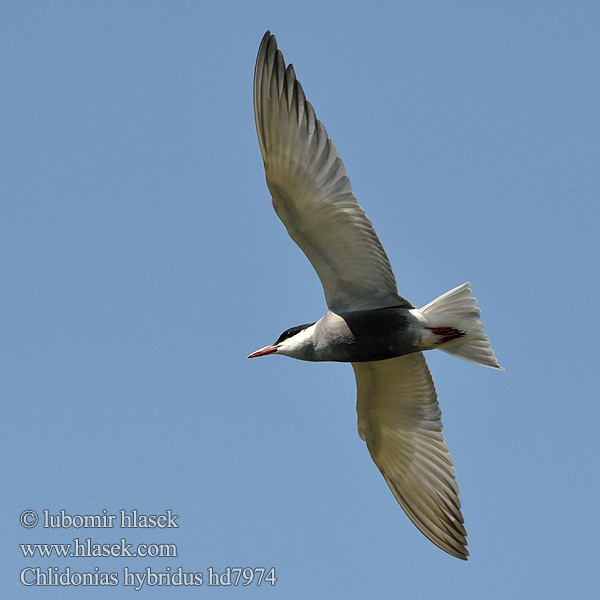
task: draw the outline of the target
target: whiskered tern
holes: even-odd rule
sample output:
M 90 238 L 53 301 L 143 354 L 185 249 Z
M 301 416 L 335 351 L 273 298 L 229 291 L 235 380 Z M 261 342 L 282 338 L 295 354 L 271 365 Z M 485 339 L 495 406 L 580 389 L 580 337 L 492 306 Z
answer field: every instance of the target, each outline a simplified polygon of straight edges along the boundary
M 468 282 L 455 288 L 419 309 L 399 294 L 390 262 L 370 221 L 354 195 L 344 165 L 334 145 L 305 95 L 291 64 L 286 66 L 274 35 L 267 31 L 260 45 L 254 73 L 254 110 L 259 143 L 273 206 L 290 235 L 311 262 L 323 285 L 328 311 L 319 321 L 287 329 L 275 342 L 252 353 L 248 358 L 279 354 L 303 360 L 351 362 L 357 382 L 358 432 L 394 495 L 410 519 L 427 538 L 447 553 L 466 560 L 469 555 L 452 459 L 444 440 L 437 394 L 422 351 L 439 349 L 474 363 L 500 369 L 480 320 L 480 312 Z

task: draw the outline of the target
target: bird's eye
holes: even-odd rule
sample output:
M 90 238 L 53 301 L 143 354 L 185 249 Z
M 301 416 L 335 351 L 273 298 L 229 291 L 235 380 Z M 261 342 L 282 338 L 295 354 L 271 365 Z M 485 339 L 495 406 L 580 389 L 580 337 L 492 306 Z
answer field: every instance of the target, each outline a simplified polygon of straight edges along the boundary
M 314 324 L 315 323 L 306 324 L 293 327 L 283 332 L 275 343 L 280 343 L 285 340 L 290 338 Z
M 293 336 L 296 332 L 294 328 L 285 331 L 281 334 L 275 343 L 280 343 L 286 339 L 287 339 Z

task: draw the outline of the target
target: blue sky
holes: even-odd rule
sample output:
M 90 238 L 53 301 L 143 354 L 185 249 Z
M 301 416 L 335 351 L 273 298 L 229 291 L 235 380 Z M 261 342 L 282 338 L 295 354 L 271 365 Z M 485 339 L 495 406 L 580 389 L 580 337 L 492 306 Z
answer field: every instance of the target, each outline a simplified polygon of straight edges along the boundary
M 2 387 L 2 581 L 9 597 L 80 598 L 163 597 L 380 598 L 592 598 L 598 593 L 598 427 L 597 344 L 600 103 L 598 5 L 592 2 L 314 2 L 291 6 L 277 2 L 4 2 L 0 27 L 2 160 L 0 226 L 2 288 L 0 380 Z M 448 556 L 425 539 L 402 513 L 356 433 L 354 374 L 348 365 L 303 363 L 278 356 L 246 361 L 247 353 L 275 340 L 284 328 L 318 319 L 326 307 L 318 279 L 271 209 L 254 128 L 251 93 L 255 55 L 265 29 L 272 30 L 344 160 L 357 196 L 372 220 L 394 266 L 400 292 L 419 306 L 466 280 L 471 281 L 503 373 L 465 363 L 442 353 L 427 354 L 444 414 L 445 435 L 455 463 L 472 556 L 467 564 Z M 122 585 L 123 571 L 222 571 L 227 567 L 276 567 L 277 584 L 243 588 L 144 587 L 137 593 Z M 119 510 L 178 514 L 178 529 L 24 529 L 18 521 L 25 509 L 74 515 L 119 514 Z M 19 543 L 71 543 L 74 538 L 101 543 L 174 543 L 177 558 L 24 558 Z M 116 572 L 121 580 L 115 587 L 24 588 L 18 574 L 27 567 Z

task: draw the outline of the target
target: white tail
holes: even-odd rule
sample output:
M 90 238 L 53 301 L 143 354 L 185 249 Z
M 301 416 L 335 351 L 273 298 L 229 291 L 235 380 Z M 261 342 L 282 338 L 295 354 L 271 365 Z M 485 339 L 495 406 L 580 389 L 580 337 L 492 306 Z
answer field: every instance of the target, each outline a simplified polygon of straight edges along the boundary
M 477 305 L 477 301 L 472 295 L 471 284 L 467 282 L 447 292 L 419 310 L 434 327 L 452 327 L 464 332 L 463 336 L 444 344 L 440 349 L 465 360 L 486 366 L 503 370 L 496 360 L 487 335 L 483 331 L 484 324 L 479 320 L 481 312 Z

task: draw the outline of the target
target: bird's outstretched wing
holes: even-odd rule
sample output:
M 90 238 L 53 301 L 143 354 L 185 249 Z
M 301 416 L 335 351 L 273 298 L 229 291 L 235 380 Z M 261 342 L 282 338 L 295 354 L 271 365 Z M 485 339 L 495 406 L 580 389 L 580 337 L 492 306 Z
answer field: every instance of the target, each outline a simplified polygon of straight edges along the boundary
M 352 191 L 345 167 L 321 122 L 317 120 L 313 107 L 307 100 L 290 64 L 287 68 L 274 36 L 267 32 L 261 43 L 256 63 L 254 81 L 254 108 L 258 137 L 265 168 L 267 182 L 276 212 L 286 227 L 289 234 L 310 260 L 322 283 L 329 308 L 336 312 L 371 309 L 390 306 L 414 307 L 398 294 L 395 278 L 387 256 L 369 220 Z
M 466 560 L 468 556 L 466 536 L 452 460 L 442 434 L 441 414 L 434 385 L 423 354 L 418 352 L 391 359 L 373 362 L 353 363 L 357 384 L 357 408 L 359 433 L 366 443 L 372 457 L 399 503 L 412 521 L 426 537 L 439 547 L 454 556 Z

